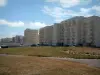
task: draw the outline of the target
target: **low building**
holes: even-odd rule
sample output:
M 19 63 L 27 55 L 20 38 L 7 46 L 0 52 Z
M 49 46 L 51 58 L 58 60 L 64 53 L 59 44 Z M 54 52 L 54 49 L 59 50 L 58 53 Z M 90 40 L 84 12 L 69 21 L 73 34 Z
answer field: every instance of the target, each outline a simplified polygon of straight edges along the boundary
M 20 35 L 16 35 L 15 37 L 12 37 L 12 41 L 15 43 L 18 43 L 23 44 L 24 42 L 24 36 Z

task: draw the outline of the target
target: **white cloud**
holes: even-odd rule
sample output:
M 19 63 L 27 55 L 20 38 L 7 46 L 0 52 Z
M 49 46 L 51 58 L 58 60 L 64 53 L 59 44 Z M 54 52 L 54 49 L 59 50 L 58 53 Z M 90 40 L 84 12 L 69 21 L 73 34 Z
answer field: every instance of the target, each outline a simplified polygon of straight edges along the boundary
M 100 6 L 95 5 L 95 7 L 94 5 L 91 9 L 95 11 L 96 11 L 96 15 L 100 15 Z
M 6 20 L 0 19 L 0 25 L 6 25 L 10 27 L 19 27 L 32 28 L 36 29 L 46 26 L 46 24 L 45 23 L 37 22 L 30 22 L 26 23 L 21 21 L 14 22 L 10 22 Z
M 13 27 L 19 27 L 24 26 L 24 23 L 20 21 L 16 22 L 10 22 L 6 20 L 2 20 L 1 18 L 0 23 L 0 25 L 7 25 Z
M 46 0 L 46 2 L 51 2 L 60 4 L 62 7 L 67 8 L 72 7 L 78 5 L 82 5 L 80 4 L 84 5 L 82 4 L 88 4 L 93 0 Z
M 31 27 L 35 29 L 39 29 L 39 28 L 47 26 L 45 23 L 37 22 L 30 22 L 28 26 L 28 27 L 32 28 Z
M 83 16 L 87 17 L 92 16 L 91 12 L 91 8 L 80 8 L 80 12 L 79 13 L 78 12 L 79 16 Z
M 50 8 L 48 6 L 44 6 L 43 12 L 50 16 L 54 18 L 56 22 L 61 22 L 63 19 L 75 16 L 86 16 L 87 17 L 93 15 L 89 13 L 91 13 L 91 9 L 89 8 L 81 8 L 80 11 L 67 10 L 63 8 L 58 7 Z
M 51 8 L 47 7 L 49 6 L 44 6 L 43 12 L 53 17 L 54 19 L 55 17 L 56 22 L 58 22 L 64 19 L 61 19 L 66 16 L 66 13 L 64 9 L 59 7 Z
M 81 8 L 80 11 L 85 13 L 89 13 L 91 9 L 89 8 Z
M 1 18 L 0 23 L 0 25 L 5 25 L 11 27 L 23 27 L 24 29 L 28 28 L 35 29 L 39 29 L 39 28 L 47 26 L 47 24 L 39 22 L 30 22 L 26 23 L 21 21 L 15 22 L 10 22 L 6 20 L 2 20 Z M 3 35 L 1 31 L 0 35 L 0 38 L 8 37 L 12 37 L 16 35 L 23 35 L 23 32 L 20 32 L 16 31 L 18 32 L 9 32 L 9 33 L 5 35 L 4 33 Z
M 46 2 L 57 2 L 59 0 L 46 0 Z
M 7 0 L 0 0 L 0 7 L 2 7 L 6 5 L 7 4 Z
M 59 0 L 60 3 L 62 7 L 70 7 L 78 5 L 80 2 L 79 0 Z

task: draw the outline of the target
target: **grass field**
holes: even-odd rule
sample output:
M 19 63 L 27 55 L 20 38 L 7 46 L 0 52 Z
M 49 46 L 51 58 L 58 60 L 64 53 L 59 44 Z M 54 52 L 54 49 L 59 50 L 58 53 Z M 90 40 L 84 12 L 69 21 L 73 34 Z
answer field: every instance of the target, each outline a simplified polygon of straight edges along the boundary
M 61 60 L 45 58 L 40 58 L 43 57 L 64 57 L 81 58 L 100 58 L 100 48 L 96 48 L 82 47 L 22 47 L 18 48 L 14 48 L 0 49 L 0 54 L 9 54 L 7 55 L 1 55 L 0 58 L 0 75 L 100 75 L 100 68 L 89 67 L 89 66 L 85 64 L 81 64 L 76 62 L 73 62 L 65 60 Z
M 0 54 L 8 54 L 17 55 L 15 54 L 20 55 L 32 56 L 43 57 L 64 57 L 75 58 L 79 58 L 88 59 L 86 58 L 91 59 L 100 59 L 100 48 L 96 48 L 84 47 L 21 47 L 19 48 L 12 48 L 4 49 L 0 49 Z
M 61 60 L 51 59 L 38 57 L 24 56 L 0 56 L 0 75 L 100 75 L 100 70 L 99 68 L 95 68 L 87 66 L 87 65 L 74 62 L 72 62 L 65 60 Z

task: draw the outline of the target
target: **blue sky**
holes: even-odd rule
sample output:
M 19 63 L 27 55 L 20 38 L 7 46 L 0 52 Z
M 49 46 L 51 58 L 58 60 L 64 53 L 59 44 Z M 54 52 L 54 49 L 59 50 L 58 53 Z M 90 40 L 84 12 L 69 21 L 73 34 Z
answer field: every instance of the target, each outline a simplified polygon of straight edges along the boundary
M 38 29 L 45 26 L 50 25 L 52 25 L 54 23 L 61 22 L 63 20 L 76 16 L 83 16 L 88 17 L 94 15 L 100 16 L 100 0 L 0 0 L 0 38 L 5 37 L 11 37 L 17 35 L 23 35 L 25 29 L 28 28 L 34 29 Z

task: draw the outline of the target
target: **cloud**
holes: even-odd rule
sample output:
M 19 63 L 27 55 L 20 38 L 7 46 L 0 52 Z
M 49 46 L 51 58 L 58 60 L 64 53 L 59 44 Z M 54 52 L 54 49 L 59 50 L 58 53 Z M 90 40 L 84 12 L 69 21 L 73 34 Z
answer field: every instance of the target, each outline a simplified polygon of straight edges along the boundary
M 2 20 L 1 18 L 0 23 L 0 25 L 3 25 L 11 27 L 23 27 L 24 29 L 28 28 L 35 29 L 39 29 L 39 28 L 47 26 L 47 24 L 40 22 L 30 22 L 26 23 L 21 21 L 14 22 L 10 22 L 6 20 Z M 1 31 L 0 35 L 0 38 L 11 37 L 12 37 L 16 35 L 23 35 L 23 32 L 17 32 L 19 31 L 15 32 L 10 32 L 5 35 L 4 33 L 3 35 Z
M 39 29 L 39 28 L 47 26 L 45 23 L 37 22 L 31 22 L 28 24 L 28 28 Z
M 46 2 L 50 2 L 60 4 L 62 7 L 67 8 L 72 7 L 77 5 L 81 5 L 88 4 L 93 1 L 91 0 L 46 0 Z
M 94 5 L 91 9 L 95 11 L 97 15 L 100 15 L 100 6 L 95 5 L 95 7 Z
M 57 2 L 59 0 L 46 0 L 46 2 Z
M 24 23 L 20 21 L 16 22 L 10 22 L 6 20 L 2 20 L 2 18 L 0 21 L 0 25 L 7 25 L 13 27 L 20 27 L 24 26 Z
M 56 22 L 58 22 L 62 20 L 62 17 L 63 19 L 66 15 L 66 13 L 64 9 L 59 7 L 49 8 L 48 6 L 44 6 L 43 12 L 50 16 L 53 16 L 51 17 L 55 18 Z
M 59 7 L 49 8 L 51 7 L 45 6 L 44 7 L 43 12 L 48 15 L 54 18 L 56 22 L 60 22 L 65 19 L 70 17 L 77 16 L 86 16 L 87 17 L 93 15 L 91 13 L 91 9 L 89 8 L 80 8 L 80 10 L 78 11 L 68 10 L 67 8 L 67 10 L 63 8 Z
M 3 7 L 7 4 L 7 0 L 0 0 L 0 7 Z
M 47 24 L 39 22 L 30 22 L 26 23 L 21 21 L 13 22 L 8 21 L 6 20 L 0 19 L 0 25 L 5 25 L 11 27 L 20 27 L 31 28 L 38 29 L 47 25 Z
M 80 11 L 77 15 L 79 14 L 79 16 L 83 16 L 88 17 L 93 15 L 92 13 L 91 15 L 91 10 L 92 12 L 91 8 L 80 8 Z

